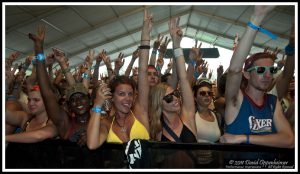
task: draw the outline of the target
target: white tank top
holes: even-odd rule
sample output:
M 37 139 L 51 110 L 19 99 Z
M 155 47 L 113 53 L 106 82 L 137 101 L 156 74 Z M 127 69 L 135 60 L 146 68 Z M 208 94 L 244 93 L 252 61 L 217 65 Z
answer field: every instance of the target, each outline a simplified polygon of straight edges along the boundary
M 197 141 L 200 142 L 204 142 L 213 143 L 219 140 L 221 134 L 215 114 L 212 112 L 211 112 L 214 118 L 214 121 L 212 122 L 202 119 L 197 110 L 195 117 L 196 126 L 197 130 Z

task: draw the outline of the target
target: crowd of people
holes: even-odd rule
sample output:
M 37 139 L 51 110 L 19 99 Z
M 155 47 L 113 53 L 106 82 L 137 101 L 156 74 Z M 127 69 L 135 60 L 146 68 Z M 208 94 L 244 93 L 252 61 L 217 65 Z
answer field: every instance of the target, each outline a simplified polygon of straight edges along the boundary
M 170 18 L 169 27 L 170 38 L 158 36 L 154 43 L 150 45 L 153 15 L 145 9 L 139 49 L 132 53 L 132 58 L 124 74 L 119 73 L 120 68 L 124 65 L 124 56 L 121 52 L 114 63 L 114 70 L 110 58 L 104 50 L 97 55 L 91 49 L 83 63 L 72 72 L 69 66 L 68 59 L 64 53 L 55 48 L 51 54 L 45 56 L 43 48 L 46 30 L 45 26 L 37 26 L 37 33 L 31 33 L 27 36 L 32 40 L 35 56 L 30 56 L 19 66 L 13 67 L 13 63 L 20 54 L 14 53 L 6 59 L 5 90 L 5 126 L 5 142 L 32 143 L 39 142 L 48 139 L 63 139 L 75 142 L 80 146 L 86 146 L 90 149 L 98 149 L 104 143 L 125 143 L 134 139 L 139 139 L 166 142 L 197 143 L 216 143 L 251 144 L 287 148 L 294 148 L 295 144 L 294 128 L 295 106 L 295 100 L 294 96 L 295 42 L 294 26 L 291 27 L 289 42 L 284 51 L 285 57 L 274 66 L 279 50 L 272 51 L 266 50 L 247 57 L 249 53 L 262 22 L 274 6 L 255 6 L 250 22 L 235 48 L 228 69 L 224 71 L 222 65 L 218 68 L 217 81 L 212 82 L 207 62 L 203 59 L 200 50 L 201 45 L 196 42 L 194 47 L 190 49 L 188 67 L 185 66 L 185 59 L 181 45 L 183 34 L 178 24 L 180 18 Z M 164 57 L 168 43 L 172 42 L 174 56 L 168 65 L 166 71 L 162 72 Z M 107 69 L 107 76 L 99 76 L 99 67 L 102 60 Z M 52 66 L 55 61 L 59 63 L 60 69 L 53 72 Z M 31 75 L 25 77 L 25 73 L 29 66 L 33 66 Z M 133 68 L 133 64 L 138 59 L 138 68 Z M 150 54 L 151 45 L 153 50 Z

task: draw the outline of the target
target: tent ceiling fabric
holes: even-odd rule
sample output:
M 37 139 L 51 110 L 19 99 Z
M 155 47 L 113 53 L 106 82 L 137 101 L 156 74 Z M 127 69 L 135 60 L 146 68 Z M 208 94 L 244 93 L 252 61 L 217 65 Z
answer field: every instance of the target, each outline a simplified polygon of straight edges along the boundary
M 115 60 L 121 51 L 125 56 L 129 56 L 138 46 L 140 42 L 141 29 L 143 18 L 143 11 L 146 7 L 153 15 L 153 23 L 151 46 L 156 39 L 159 33 L 164 36 L 169 36 L 168 29 L 168 21 L 171 16 L 180 17 L 180 26 L 182 27 L 185 37 L 196 38 L 201 41 L 225 48 L 232 49 L 234 38 L 237 32 L 241 38 L 251 14 L 254 9 L 254 5 L 203 5 L 199 4 L 193 5 L 120 5 L 66 5 L 5 5 L 5 56 L 7 57 L 13 52 L 17 51 L 22 54 L 17 61 L 24 61 L 27 55 L 33 54 L 33 43 L 28 37 L 29 32 L 35 33 L 37 25 L 46 25 L 47 29 L 44 45 L 45 53 L 49 53 L 53 47 L 58 48 L 66 53 L 70 61 L 70 66 L 73 67 L 83 62 L 90 49 L 94 49 L 97 54 L 105 48 L 112 61 Z M 291 25 L 295 18 L 295 4 L 290 4 L 286 5 L 279 5 L 271 12 L 261 26 L 279 37 L 275 40 L 259 32 L 250 53 L 261 51 L 268 46 L 272 51 L 277 47 L 282 50 L 288 43 L 290 29 Z

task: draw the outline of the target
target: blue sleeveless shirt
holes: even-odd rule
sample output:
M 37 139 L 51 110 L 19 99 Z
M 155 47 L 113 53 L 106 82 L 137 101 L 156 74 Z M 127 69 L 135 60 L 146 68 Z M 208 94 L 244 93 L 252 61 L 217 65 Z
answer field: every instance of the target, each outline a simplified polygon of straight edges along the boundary
M 264 98 L 264 104 L 260 107 L 259 107 L 253 103 L 251 99 L 244 93 L 244 95 L 241 107 L 238 114 L 236 118 L 230 125 L 226 125 L 224 130 L 228 133 L 233 134 L 248 134 L 248 135 L 252 134 L 261 135 L 272 134 L 277 132 L 275 127 L 273 118 L 277 100 L 277 97 L 271 94 L 266 94 Z

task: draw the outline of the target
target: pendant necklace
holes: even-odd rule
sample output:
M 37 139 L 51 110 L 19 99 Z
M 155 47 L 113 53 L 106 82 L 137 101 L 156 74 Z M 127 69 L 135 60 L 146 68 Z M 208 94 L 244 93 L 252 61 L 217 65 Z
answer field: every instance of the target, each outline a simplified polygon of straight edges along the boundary
M 121 128 L 120 131 L 124 133 L 128 132 L 127 131 L 127 127 L 126 129 L 125 124 L 126 120 L 127 116 L 124 121 L 124 122 L 123 126 L 120 125 L 117 119 L 116 120 L 117 125 Z

